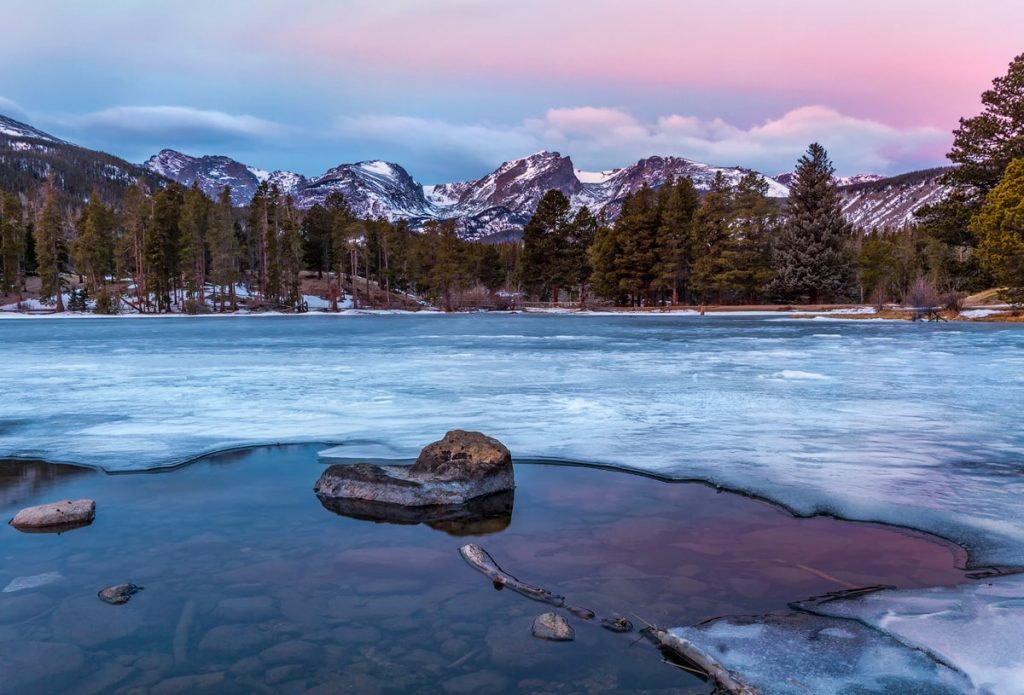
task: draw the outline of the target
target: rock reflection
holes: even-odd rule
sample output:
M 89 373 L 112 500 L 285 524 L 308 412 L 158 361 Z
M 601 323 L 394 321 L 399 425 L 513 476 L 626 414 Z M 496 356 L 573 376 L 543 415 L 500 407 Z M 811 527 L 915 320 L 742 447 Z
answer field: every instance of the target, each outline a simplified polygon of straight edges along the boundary
M 356 499 L 330 499 L 318 498 L 325 509 L 341 516 L 378 523 L 409 525 L 422 524 L 453 536 L 480 536 L 504 531 L 511 523 L 514 504 L 514 491 L 507 491 L 476 498 L 462 505 L 447 505 L 414 507 Z

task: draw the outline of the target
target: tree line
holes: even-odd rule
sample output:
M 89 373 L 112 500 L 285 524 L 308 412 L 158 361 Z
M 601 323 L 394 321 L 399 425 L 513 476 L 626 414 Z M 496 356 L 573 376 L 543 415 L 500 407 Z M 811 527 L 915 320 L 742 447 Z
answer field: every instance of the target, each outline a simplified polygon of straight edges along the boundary
M 30 274 L 39 276 L 42 295 L 62 311 L 67 274 L 79 274 L 97 312 L 117 312 L 125 303 L 142 312 L 236 310 L 243 301 L 249 306 L 302 310 L 302 279 L 312 273 L 323 282 L 331 309 L 339 308 L 344 298 L 372 297 L 371 282 L 387 303 L 397 296 L 421 297 L 447 309 L 459 307 L 464 293 L 474 288 L 492 301 L 500 294 L 544 301 L 609 302 L 618 305 L 870 301 L 878 305 L 928 294 L 956 303 L 963 293 L 999 285 L 1008 300 L 1024 304 L 1024 54 L 982 95 L 983 113 L 960 121 L 948 158 L 956 165 L 943 177 L 951 192 L 941 201 L 917 210 L 915 223 L 901 229 L 855 229 L 845 221 L 831 161 L 822 145 L 812 144 L 798 162 L 789 199 L 781 202 L 767 197 L 767 183 L 755 173 L 730 181 L 719 172 L 707 192 L 699 192 L 689 178 L 672 179 L 656 189 L 645 186 L 623 198 L 614 223 L 586 207 L 575 210 L 559 190 L 547 191 L 524 229 L 522 241 L 490 244 L 459 239 L 454 220 L 428 222 L 416 230 L 405 220 L 359 219 L 339 192 L 303 212 L 275 187 L 262 182 L 247 208 L 233 208 L 228 187 L 212 200 L 196 186 L 169 185 L 152 190 L 142 179 L 118 195 L 94 191 L 84 204 L 51 180 L 34 195 L 0 191 L 0 292 L 20 298 Z

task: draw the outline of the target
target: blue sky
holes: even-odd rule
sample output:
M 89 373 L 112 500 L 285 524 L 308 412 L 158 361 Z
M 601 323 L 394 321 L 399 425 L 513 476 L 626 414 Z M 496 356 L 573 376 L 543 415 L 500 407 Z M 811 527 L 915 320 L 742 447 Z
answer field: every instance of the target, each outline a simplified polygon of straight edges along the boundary
M 0 111 L 68 139 L 139 162 L 165 146 L 196 154 L 225 154 L 265 169 L 289 169 L 312 176 L 340 163 L 375 157 L 398 161 L 423 183 L 477 177 L 506 160 L 541 149 L 559 150 L 585 169 L 611 169 L 653 154 L 673 154 L 718 164 L 747 166 L 771 173 L 788 169 L 812 139 L 826 144 L 840 173 L 892 173 L 941 164 L 958 117 L 978 111 L 978 95 L 1023 47 L 1024 3 L 988 0 L 970 6 L 944 0 L 865 0 L 854 7 L 808 0 L 726 0 L 713 4 L 671 0 L 519 0 L 379 0 L 375 2 L 161 2 L 38 0 L 3 12 L 4 37 L 0 44 Z

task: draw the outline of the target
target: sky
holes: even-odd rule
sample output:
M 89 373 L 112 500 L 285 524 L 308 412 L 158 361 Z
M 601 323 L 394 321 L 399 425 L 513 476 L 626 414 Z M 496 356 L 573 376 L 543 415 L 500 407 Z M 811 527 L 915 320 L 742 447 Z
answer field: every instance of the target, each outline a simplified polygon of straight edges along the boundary
M 504 162 L 546 148 L 569 156 L 580 169 L 605 171 L 653 155 L 675 155 L 723 166 L 741 165 L 771 174 L 790 170 L 810 142 L 826 146 L 839 174 L 898 173 L 942 164 L 959 118 L 980 111 L 979 96 L 1024 48 L 1024 3 L 1017 0 L 861 0 L 857 3 L 816 0 L 487 0 L 218 0 L 102 0 L 0 0 L 0 112 L 66 139 L 139 162 L 167 146 L 193 155 L 224 154 L 266 170 L 285 169 L 313 176 L 341 163 L 379 158 L 400 163 L 422 184 L 477 178 Z

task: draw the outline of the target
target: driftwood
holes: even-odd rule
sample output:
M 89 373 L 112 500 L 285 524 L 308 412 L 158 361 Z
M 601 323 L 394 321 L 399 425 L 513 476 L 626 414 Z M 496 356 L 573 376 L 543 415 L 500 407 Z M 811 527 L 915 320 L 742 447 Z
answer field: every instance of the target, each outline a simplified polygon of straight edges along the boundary
M 655 642 L 659 647 L 680 658 L 684 661 L 694 665 L 716 684 L 718 690 L 735 695 L 760 695 L 760 691 L 744 682 L 739 675 L 728 670 L 688 640 L 677 636 L 668 631 L 657 628 L 650 628 L 645 631 Z
M 595 616 L 594 611 L 584 608 L 577 607 L 567 604 L 564 596 L 555 594 L 545 589 L 524 583 L 502 569 L 484 549 L 475 544 L 468 544 L 459 548 L 460 554 L 467 563 L 491 579 L 495 588 L 499 590 L 507 588 L 532 600 L 548 604 L 563 609 L 584 620 L 592 620 Z

